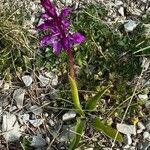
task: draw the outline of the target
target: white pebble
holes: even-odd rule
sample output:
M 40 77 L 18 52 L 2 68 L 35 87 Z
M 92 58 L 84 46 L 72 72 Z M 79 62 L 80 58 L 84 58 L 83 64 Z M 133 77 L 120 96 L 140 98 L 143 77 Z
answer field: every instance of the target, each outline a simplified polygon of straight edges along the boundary
M 124 16 L 124 7 L 120 7 L 118 10 L 118 11 L 120 14 L 120 15 Z
M 137 25 L 136 21 L 131 20 L 127 20 L 125 24 L 124 23 L 124 27 L 126 31 L 126 32 L 130 32 L 134 30 L 138 24 Z
M 117 126 L 117 130 L 122 133 L 128 135 L 132 134 L 135 135 L 136 135 L 136 129 L 135 125 L 119 124 L 118 122 Z
M 145 128 L 144 124 L 142 122 L 138 122 L 138 127 L 142 130 L 146 129 Z
M 25 85 L 28 87 L 32 84 L 33 80 L 31 76 L 25 75 L 27 76 L 23 76 L 22 79 Z
M 146 131 L 143 133 L 143 138 L 146 139 L 150 138 L 150 133 Z
M 147 100 L 148 99 L 148 95 L 146 94 L 140 94 L 138 95 L 139 99 Z
M 64 114 L 62 120 L 63 118 L 63 121 L 69 120 L 74 118 L 76 116 L 76 112 L 72 111 L 70 111 Z

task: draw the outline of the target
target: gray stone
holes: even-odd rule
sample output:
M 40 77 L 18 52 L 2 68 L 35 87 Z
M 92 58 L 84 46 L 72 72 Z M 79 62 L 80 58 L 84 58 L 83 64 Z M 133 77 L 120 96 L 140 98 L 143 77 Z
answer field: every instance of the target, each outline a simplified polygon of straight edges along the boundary
M 147 101 L 145 105 L 145 106 L 150 112 L 150 101 Z
M 30 115 L 28 114 L 23 114 L 22 119 L 24 123 L 27 123 L 29 120 Z
M 115 0 L 115 5 L 118 6 L 123 5 L 123 2 L 120 0 Z
M 124 147 L 125 149 L 129 148 L 132 143 L 132 139 L 130 134 L 128 134 L 125 136 L 125 140 L 126 146 Z
M 3 115 L 2 131 L 3 133 L 4 131 L 3 137 L 4 135 L 5 140 L 8 142 L 18 141 L 21 135 L 20 129 L 16 116 L 12 114 L 8 113 L 4 114 L 6 115 Z
M 26 87 L 27 86 L 28 87 L 32 84 L 33 80 L 31 76 L 25 75 L 27 76 L 23 76 L 22 79 Z
M 38 127 L 43 124 L 44 120 L 45 119 L 36 119 L 32 120 L 29 120 L 29 121 L 34 127 Z
M 36 115 L 38 115 L 42 113 L 42 108 L 36 105 L 34 105 L 29 108 L 31 112 L 32 112 Z
M 146 124 L 146 127 L 149 132 L 150 130 L 150 122 Z
M 55 123 L 51 118 L 49 121 L 50 126 L 54 126 L 55 124 Z
M 32 146 L 36 148 L 40 148 L 46 145 L 46 143 L 45 139 L 43 139 L 41 134 L 36 135 L 38 136 L 33 136 L 31 143 L 31 147 Z
M 73 139 L 74 134 L 75 130 L 74 132 L 74 126 L 70 125 L 65 125 L 67 126 L 63 126 L 62 132 L 58 139 L 59 139 L 60 142 L 66 142 L 71 140 L 69 139 Z M 73 132 L 72 133 L 72 131 L 73 131 Z
M 15 90 L 13 94 L 13 98 L 16 102 L 18 108 L 21 109 L 23 106 L 24 97 L 25 93 L 25 89 L 20 88 L 20 89 Z
M 41 83 L 41 86 L 44 87 L 48 85 L 50 81 L 50 79 L 45 77 L 41 75 L 39 75 L 39 79 Z
M 148 99 L 148 95 L 146 94 L 140 94 L 138 95 L 139 99 L 146 100 Z
M 117 130 L 122 133 L 127 135 L 132 134 L 136 135 L 136 127 L 134 125 L 120 124 L 118 122 L 117 126 Z
M 138 24 L 137 25 L 136 21 L 131 20 L 127 20 L 125 24 L 124 23 L 124 27 L 126 31 L 126 32 L 130 32 L 134 30 Z
M 149 1 L 147 0 L 140 0 L 144 3 L 147 3 Z
M 58 83 L 58 77 L 56 76 L 51 82 L 52 87 L 53 86 L 56 86 Z
M 142 143 L 142 150 L 149 150 L 150 146 L 150 142 L 148 141 L 144 141 L 146 142 Z
M 77 113 L 73 111 L 69 111 L 63 115 L 62 119 L 63 121 L 70 120 L 74 118 L 75 118 L 76 114 Z
M 138 125 L 139 130 L 138 128 L 137 133 L 140 133 L 146 128 L 142 122 L 138 122 L 137 127 Z
M 143 138 L 145 139 L 149 139 L 150 137 L 150 133 L 146 131 L 143 133 Z
M 124 7 L 120 7 L 118 10 L 118 11 L 122 17 L 123 15 L 124 17 Z

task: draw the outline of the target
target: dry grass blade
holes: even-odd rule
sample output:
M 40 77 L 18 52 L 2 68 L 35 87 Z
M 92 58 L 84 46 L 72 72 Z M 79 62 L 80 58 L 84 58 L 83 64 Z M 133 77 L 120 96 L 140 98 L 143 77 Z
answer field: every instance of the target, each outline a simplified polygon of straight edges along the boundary
M 137 83 L 135 87 L 132 95 L 130 99 L 124 114 L 122 119 L 121 124 L 123 123 L 127 115 L 129 109 L 131 105 L 133 99 L 136 94 L 136 92 L 138 88 L 140 81 L 144 71 L 144 69 L 142 69 L 141 73 L 138 79 Z M 114 140 L 112 144 L 112 148 L 114 148 L 116 140 L 117 137 L 119 132 L 117 132 L 117 133 Z
M 18 7 L 19 3 L 13 3 L 12 1 L 8 1 L 6 2 L 2 2 L 0 8 L 2 10 L 0 13 L 0 70 L 4 75 L 6 71 L 7 70 L 11 70 L 9 71 L 15 70 L 15 73 L 18 67 L 25 68 L 27 68 L 28 67 L 26 63 L 25 58 L 27 58 L 30 60 L 32 57 L 33 59 L 34 52 L 32 46 L 29 47 L 31 44 L 32 39 L 34 39 L 33 45 L 35 45 L 36 41 L 33 34 L 26 28 L 25 29 L 24 24 L 26 21 L 24 17 L 28 13 L 24 5 L 25 2 L 22 2 L 22 5 Z M 7 6 L 4 5 L 8 4 L 7 5 Z M 30 67 L 32 66 L 30 65 L 29 65 Z M 9 65 L 12 64 L 14 65 Z

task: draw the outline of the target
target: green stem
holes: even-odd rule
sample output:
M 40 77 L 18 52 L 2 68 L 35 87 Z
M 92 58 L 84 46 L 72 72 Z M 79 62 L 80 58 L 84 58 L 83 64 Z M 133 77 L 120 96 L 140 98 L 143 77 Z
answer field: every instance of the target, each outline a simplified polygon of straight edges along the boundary
M 70 76 L 73 77 L 71 78 L 75 80 L 75 74 L 74 61 L 73 56 L 71 50 L 68 50 L 67 53 L 68 57 L 68 61 L 70 69 Z
M 80 103 L 78 91 L 75 77 L 75 73 L 74 62 L 73 56 L 71 50 L 68 50 L 67 53 L 68 57 L 68 61 L 70 69 L 70 74 L 68 76 L 70 84 L 72 96 L 73 101 L 74 105 L 77 110 L 77 111 L 80 115 L 84 116 L 84 111 L 83 113 L 82 107 Z

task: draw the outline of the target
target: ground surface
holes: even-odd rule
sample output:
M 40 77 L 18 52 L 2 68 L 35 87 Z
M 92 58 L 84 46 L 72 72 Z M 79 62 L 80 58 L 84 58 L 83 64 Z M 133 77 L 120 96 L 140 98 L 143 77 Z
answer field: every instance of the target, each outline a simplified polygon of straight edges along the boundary
M 150 66 L 150 23 L 150 15 L 149 0 L 125 1 L 118 0 L 76 1 L 66 0 L 65 2 L 62 0 L 56 3 L 59 9 L 65 5 L 69 6 L 73 9 L 72 16 L 72 31 L 79 31 L 86 36 L 86 42 L 79 46 L 76 46 L 73 50 L 77 72 L 77 78 L 80 98 L 83 106 L 85 105 L 85 101 L 99 91 L 108 89 L 99 102 L 95 111 L 85 117 L 86 123 L 86 128 L 77 149 L 89 150 L 130 149 L 146 150 L 150 149 Z M 41 7 L 38 1 L 15 1 L 11 0 L 7 1 L 0 0 L 1 19 L 0 20 L 0 133 L 0 149 L 18 150 L 30 150 L 34 149 L 41 150 L 62 150 L 67 149 L 74 136 L 76 119 L 80 116 L 75 112 L 70 92 L 67 75 L 67 59 L 64 51 L 58 58 L 53 54 L 51 47 L 44 49 L 39 49 L 38 42 L 41 35 L 35 30 L 35 26 L 40 22 L 39 18 L 41 11 Z M 89 121 L 96 116 L 106 122 L 121 133 L 124 139 L 121 143 L 117 142 L 92 128 Z

